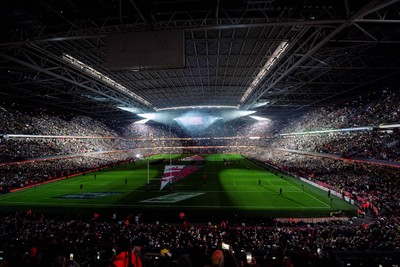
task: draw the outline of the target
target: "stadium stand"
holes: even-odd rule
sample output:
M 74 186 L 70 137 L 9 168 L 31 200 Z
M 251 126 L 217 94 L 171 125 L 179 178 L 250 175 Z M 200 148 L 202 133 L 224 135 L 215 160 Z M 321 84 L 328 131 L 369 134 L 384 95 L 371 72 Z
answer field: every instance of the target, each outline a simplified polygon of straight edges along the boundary
M 211 254 L 225 242 L 232 246 L 234 260 L 225 266 L 327 266 L 341 266 L 363 262 L 364 266 L 392 266 L 399 261 L 399 209 L 400 187 L 399 183 L 400 169 L 377 165 L 308 155 L 279 150 L 283 148 L 301 151 L 337 154 L 348 154 L 373 159 L 397 160 L 398 132 L 359 132 L 292 136 L 283 138 L 278 134 L 272 136 L 270 131 L 265 131 L 270 149 L 264 145 L 256 146 L 254 139 L 243 138 L 225 140 L 227 147 L 225 151 L 239 152 L 234 147 L 238 145 L 247 146 L 246 155 L 258 161 L 296 176 L 325 183 L 338 192 L 346 192 L 346 196 L 355 200 L 368 215 L 375 217 L 366 224 L 361 219 L 349 222 L 339 221 L 315 223 L 270 221 L 260 225 L 219 225 L 219 221 L 209 225 L 145 222 L 139 223 L 126 219 L 69 218 L 29 212 L 1 213 L 2 258 L 11 266 L 62 266 L 57 264 L 74 264 L 78 266 L 108 266 L 113 260 L 113 249 L 119 239 L 129 236 L 129 246 L 137 249 L 144 266 L 189 266 L 211 265 Z M 170 130 L 164 127 L 130 125 L 120 134 L 96 120 L 78 117 L 67 120 L 41 113 L 36 115 L 2 109 L 1 131 L 4 135 L 21 134 L 80 136 L 93 136 L 89 139 L 47 138 L 0 138 L 3 163 L 0 167 L 0 175 L 4 192 L 66 176 L 132 160 L 132 153 L 110 152 L 153 145 L 152 153 L 161 153 L 166 145 L 181 146 L 193 144 L 194 140 L 167 141 Z M 301 119 L 282 129 L 280 133 L 360 126 L 398 123 L 397 111 L 384 108 L 380 102 L 398 98 L 385 92 L 379 97 L 374 96 L 372 103 L 363 99 L 343 107 L 327 108 L 308 114 Z M 255 129 L 244 128 L 244 132 L 238 133 L 234 122 L 231 127 L 225 127 L 225 136 L 234 137 L 235 135 L 249 137 L 245 132 L 262 133 L 260 126 Z M 201 149 L 189 148 L 180 151 L 205 153 L 222 150 L 212 148 L 217 142 L 200 141 Z M 74 154 L 100 152 L 91 158 Z M 186 134 L 176 130 L 174 137 L 188 138 Z M 20 161 L 29 158 L 43 158 L 46 160 Z M 248 264 L 246 257 L 251 252 L 251 259 Z M 73 259 L 68 258 L 70 253 L 74 255 Z M 370 208 L 375 207 L 375 215 Z M 102 138 L 112 136 L 111 140 Z
M 120 267 L 400 267 L 400 12 L 400 0 L 122 0 L 43 0 L 37 1 L 3 0 L 0 9 L 0 261 L 0 267 Z

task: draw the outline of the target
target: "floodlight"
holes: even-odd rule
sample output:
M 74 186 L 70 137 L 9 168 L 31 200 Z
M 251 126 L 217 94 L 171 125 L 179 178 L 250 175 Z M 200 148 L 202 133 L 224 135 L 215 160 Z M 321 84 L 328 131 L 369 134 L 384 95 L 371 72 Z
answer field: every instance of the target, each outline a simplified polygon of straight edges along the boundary
M 167 125 L 171 123 L 171 119 L 172 114 L 167 112 L 152 112 L 154 113 L 150 113 L 136 114 L 139 116 L 150 120 L 155 121 L 159 123 L 165 124 Z
M 383 129 L 392 128 L 400 128 L 400 124 L 393 124 L 391 125 L 380 125 L 377 127 Z
M 244 103 L 244 102 L 257 86 L 261 80 L 263 80 L 266 75 L 268 72 L 272 67 L 280 58 L 288 47 L 289 43 L 285 41 L 282 41 L 278 46 L 266 63 L 254 79 L 240 100 L 240 103 Z
M 117 108 L 121 109 L 122 110 L 130 112 L 136 114 L 139 110 L 135 108 L 128 107 L 118 106 Z
M 247 116 L 256 112 L 257 111 L 236 110 L 232 110 L 234 111 L 228 111 L 223 113 L 223 119 L 226 121 L 228 121 L 236 119 L 242 117 Z
M 155 119 L 157 115 L 156 113 L 145 113 L 141 114 L 137 114 L 138 116 L 148 119 L 152 120 L 150 119 Z
M 270 119 L 258 116 L 248 116 L 258 121 L 265 121 L 270 120 Z
M 136 124 L 144 124 L 150 120 L 151 119 L 144 119 L 134 122 Z
M 265 102 L 260 102 L 256 103 L 250 107 L 255 108 L 256 108 L 264 106 L 270 103 L 270 101 L 263 101 Z
M 151 103 L 131 91 L 122 85 L 96 70 L 68 54 L 64 53 L 62 56 L 62 58 L 65 62 L 81 71 L 98 80 L 105 83 L 111 87 L 129 96 L 147 106 L 152 106 Z

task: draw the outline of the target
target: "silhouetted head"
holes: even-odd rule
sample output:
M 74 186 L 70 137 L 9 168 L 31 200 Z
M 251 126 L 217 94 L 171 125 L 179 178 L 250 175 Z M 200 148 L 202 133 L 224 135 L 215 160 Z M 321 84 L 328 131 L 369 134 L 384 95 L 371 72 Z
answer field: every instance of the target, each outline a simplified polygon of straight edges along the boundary
M 212 254 L 211 258 L 211 262 L 213 267 L 220 267 L 224 266 L 224 255 L 222 251 L 221 250 L 217 250 Z

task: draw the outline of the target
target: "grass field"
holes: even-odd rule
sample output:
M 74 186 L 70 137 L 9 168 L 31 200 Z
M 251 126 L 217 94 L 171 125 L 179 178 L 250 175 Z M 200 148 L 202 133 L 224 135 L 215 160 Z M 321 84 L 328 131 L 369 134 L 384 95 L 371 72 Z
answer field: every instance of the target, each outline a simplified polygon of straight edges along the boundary
M 146 214 L 147 217 L 161 217 L 176 216 L 177 212 L 183 211 L 197 219 L 230 216 L 255 218 L 276 217 L 298 217 L 329 216 L 330 211 L 340 209 L 350 214 L 355 213 L 355 207 L 335 197 L 328 198 L 327 193 L 286 175 L 281 179 L 281 173 L 270 172 L 240 155 L 232 154 L 203 155 L 206 161 L 201 165 L 193 163 L 199 170 L 174 183 L 172 190 L 167 186 L 160 191 L 160 179 L 163 174 L 165 164 L 169 164 L 169 155 L 158 155 L 150 158 L 149 173 L 147 160 L 141 160 L 114 168 L 107 169 L 22 190 L 0 196 L 0 209 L 4 210 L 27 209 L 33 209 L 37 211 L 59 213 L 80 213 L 97 211 Z M 171 155 L 174 160 L 189 156 L 187 155 Z M 231 165 L 225 167 L 223 159 L 231 161 Z M 202 179 L 203 174 L 207 177 L 205 186 Z M 186 163 L 179 162 L 175 165 L 183 165 Z M 159 159 L 167 158 L 166 163 Z M 150 185 L 146 185 L 149 176 Z M 283 195 L 279 194 L 281 187 Z

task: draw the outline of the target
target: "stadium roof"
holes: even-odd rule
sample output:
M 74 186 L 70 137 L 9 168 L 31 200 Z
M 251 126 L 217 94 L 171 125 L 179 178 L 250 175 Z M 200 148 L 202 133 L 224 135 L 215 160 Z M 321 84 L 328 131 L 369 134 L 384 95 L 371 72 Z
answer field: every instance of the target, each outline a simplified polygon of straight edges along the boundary
M 32 108 L 40 107 L 69 111 L 109 119 L 129 120 L 138 118 L 120 107 L 142 113 L 174 108 L 200 106 L 213 109 L 223 107 L 257 111 L 257 115 L 271 117 L 290 116 L 324 105 L 345 101 L 374 90 L 398 87 L 400 79 L 400 6 L 398 0 L 376 0 L 367 2 L 360 0 L 186 0 L 56 0 L 22 1 L 2 1 L 0 47 L 0 102 L 16 102 Z M 153 56 L 152 47 L 161 47 L 165 54 Z M 144 53 L 125 54 L 133 46 Z M 178 65 L 164 63 L 172 58 Z M 176 37 L 166 41 L 171 35 Z

